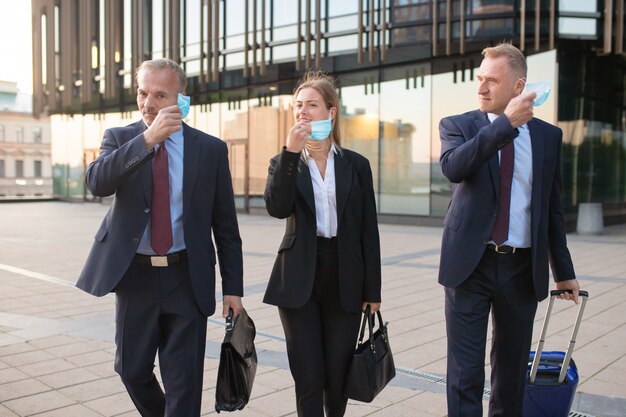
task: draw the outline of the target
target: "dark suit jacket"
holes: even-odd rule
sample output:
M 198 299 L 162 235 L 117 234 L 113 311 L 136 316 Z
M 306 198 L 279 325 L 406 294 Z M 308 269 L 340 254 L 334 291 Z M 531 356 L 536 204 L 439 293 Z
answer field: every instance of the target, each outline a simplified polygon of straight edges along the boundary
M 209 317 L 215 310 L 215 250 L 211 235 L 213 231 L 218 251 L 223 294 L 243 296 L 241 241 L 238 228 L 226 145 L 223 141 L 183 124 L 184 143 L 183 202 L 183 220 L 184 238 L 187 251 L 190 275 L 197 303 L 201 311 Z M 150 216 L 152 184 L 151 163 L 154 153 L 147 151 L 142 134 L 146 128 L 143 120 L 128 126 L 106 130 L 101 146 L 101 155 L 87 168 L 86 179 L 87 188 L 96 196 L 115 195 L 112 205 L 95 236 L 95 240 L 76 286 L 98 297 L 113 291 L 127 270 L 135 254 Z
M 277 218 L 287 218 L 285 234 L 281 242 L 265 295 L 264 302 L 286 308 L 296 308 L 305 304 L 312 294 L 316 265 L 316 219 L 313 189 L 309 168 L 298 154 L 284 150 L 271 160 L 264 198 L 269 214 Z M 381 278 L 380 247 L 372 175 L 368 160 L 359 154 L 343 148 L 334 158 L 338 223 L 337 230 L 339 265 L 339 284 L 342 307 L 347 312 L 360 312 L 362 301 L 381 302 Z
M 440 265 L 439 282 L 448 287 L 458 286 L 466 279 L 479 263 L 495 222 L 499 189 L 499 167 L 498 152 L 499 146 L 515 138 L 517 133 L 505 117 L 500 117 L 490 124 L 486 114 L 478 110 L 442 119 L 439 126 L 442 147 L 440 161 L 443 173 L 454 184 L 452 198 L 445 218 Z M 539 301 L 547 297 L 549 282 L 548 266 L 550 261 L 555 281 L 563 281 L 575 278 L 571 257 L 567 248 L 561 200 L 561 154 L 562 130 L 534 117 L 528 124 L 532 147 L 531 238 L 532 277 L 536 296 Z

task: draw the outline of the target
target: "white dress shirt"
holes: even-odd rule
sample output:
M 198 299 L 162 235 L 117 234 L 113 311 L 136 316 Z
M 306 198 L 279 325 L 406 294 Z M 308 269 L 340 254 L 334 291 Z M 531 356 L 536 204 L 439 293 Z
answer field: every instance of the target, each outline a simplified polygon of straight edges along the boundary
M 312 181 L 316 215 L 316 220 L 317 236 L 331 238 L 337 236 L 337 215 L 336 194 L 334 160 L 334 155 L 337 151 L 333 143 L 328 155 L 325 172 L 323 178 L 315 161 L 306 149 L 304 150 Z

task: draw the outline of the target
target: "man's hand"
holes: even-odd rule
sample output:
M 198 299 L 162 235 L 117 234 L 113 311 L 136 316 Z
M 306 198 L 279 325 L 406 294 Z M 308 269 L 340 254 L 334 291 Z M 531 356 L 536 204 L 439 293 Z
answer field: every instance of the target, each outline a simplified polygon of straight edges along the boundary
M 177 104 L 167 107 L 160 110 L 155 118 L 148 128 L 144 133 L 144 139 L 148 149 L 152 149 L 157 144 L 161 143 L 172 134 L 180 130 L 182 126 L 181 112 Z
M 233 320 L 243 308 L 241 297 L 237 296 L 227 295 L 223 295 L 223 307 L 222 318 L 226 318 L 228 315 L 229 308 L 233 310 Z
M 533 115 L 533 102 L 536 97 L 536 92 L 531 92 L 529 93 L 525 93 L 511 99 L 504 111 L 504 115 L 507 117 L 513 128 L 518 128 L 532 119 Z
M 569 280 L 563 281 L 556 283 L 556 290 L 572 290 L 572 294 L 568 293 L 564 293 L 558 296 L 558 298 L 568 300 L 573 300 L 578 305 L 579 288 L 580 289 L 577 279 L 573 279 Z

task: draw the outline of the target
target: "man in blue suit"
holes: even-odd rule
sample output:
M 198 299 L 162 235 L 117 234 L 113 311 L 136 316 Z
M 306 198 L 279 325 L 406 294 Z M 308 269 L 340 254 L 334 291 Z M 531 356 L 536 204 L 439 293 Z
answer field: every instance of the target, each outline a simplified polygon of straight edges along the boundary
M 484 363 L 489 315 L 491 311 L 493 323 L 491 354 L 491 392 L 488 416 L 521 417 L 526 371 L 532 337 L 533 324 L 538 302 L 547 297 L 549 284 L 548 266 L 550 262 L 557 289 L 573 290 L 561 298 L 577 300 L 579 287 L 566 241 L 561 201 L 561 153 L 562 131 L 557 127 L 532 117 L 535 93 L 522 94 L 526 81 L 527 66 L 523 54 L 514 46 L 505 43 L 483 50 L 484 57 L 477 75 L 480 109 L 442 119 L 439 127 L 442 147 L 440 161 L 444 175 L 453 183 L 453 194 L 445 219 L 438 281 L 445 286 L 445 309 L 448 344 L 447 389 L 448 412 L 450 417 L 482 417 L 482 400 L 484 385 Z
M 95 241 L 76 286 L 98 297 L 113 291 L 116 295 L 116 346 L 115 367 L 139 413 L 145 417 L 182 416 L 191 417 L 200 415 L 207 318 L 215 312 L 215 252 L 213 234 L 220 264 L 223 295 L 223 318 L 233 308 L 235 315 L 242 309 L 243 281 L 242 250 L 236 215 L 226 144 L 183 123 L 176 96 L 185 90 L 186 76 L 178 64 L 168 59 L 155 59 L 141 64 L 136 73 L 138 106 L 143 120 L 127 126 L 105 130 L 100 156 L 87 168 L 86 181 L 88 189 L 96 196 L 115 195 L 112 205 L 95 236 Z M 157 351 L 165 393 L 157 381 L 153 371 Z

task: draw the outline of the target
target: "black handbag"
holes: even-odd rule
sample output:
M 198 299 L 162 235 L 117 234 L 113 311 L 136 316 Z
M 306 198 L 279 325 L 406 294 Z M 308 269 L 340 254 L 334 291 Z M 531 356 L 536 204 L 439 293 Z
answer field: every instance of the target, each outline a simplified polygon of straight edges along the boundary
M 245 310 L 241 310 L 233 322 L 233 312 L 231 308 L 226 319 L 226 332 L 221 348 L 215 395 L 216 399 L 215 406 L 217 413 L 221 411 L 233 411 L 243 409 L 249 401 L 257 367 L 257 357 L 254 342 L 256 332 L 254 323 Z
M 390 349 L 387 330 L 387 323 L 383 324 L 381 312 L 377 312 L 379 327 L 374 333 L 373 329 L 375 318 L 371 314 L 369 304 L 363 315 L 360 333 L 346 379 L 344 393 L 348 398 L 364 402 L 371 402 L 396 374 L 392 353 Z M 366 322 L 369 330 L 369 338 L 364 343 L 363 341 Z

